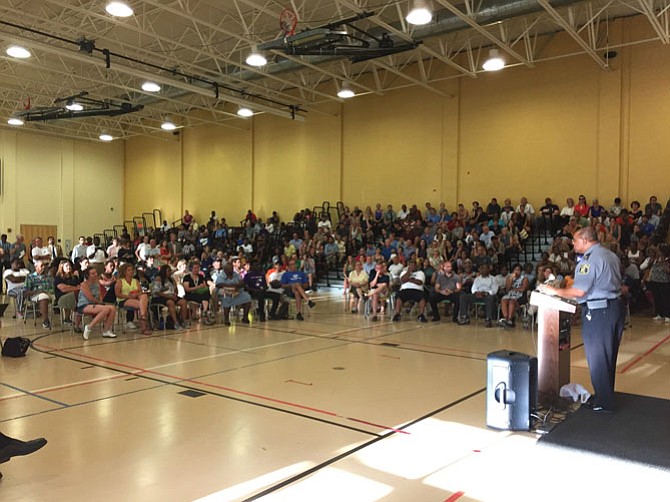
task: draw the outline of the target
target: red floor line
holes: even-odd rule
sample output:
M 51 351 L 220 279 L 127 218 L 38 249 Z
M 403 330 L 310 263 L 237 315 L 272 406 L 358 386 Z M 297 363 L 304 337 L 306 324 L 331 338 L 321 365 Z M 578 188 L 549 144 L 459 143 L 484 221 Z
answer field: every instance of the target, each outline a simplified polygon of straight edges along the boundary
M 110 376 L 83 382 L 79 382 L 75 383 L 67 384 L 43 390 L 39 390 L 31 393 L 37 395 L 41 395 L 56 391 L 88 385 L 107 381 L 117 379 L 124 378 L 128 376 L 127 374 L 122 374 L 120 375 Z M 19 394 L 21 395 L 9 396 L 4 398 L 0 398 L 0 402 L 21 397 L 25 397 L 30 395 L 26 394 Z
M 635 365 L 644 358 L 653 352 L 663 344 L 670 339 L 670 334 L 662 340 L 657 343 L 653 346 L 647 351 L 641 355 L 637 357 L 627 365 L 619 372 L 623 374 L 628 370 Z
M 231 388 L 191 379 L 179 377 L 122 363 L 86 355 L 71 351 L 52 348 L 39 344 L 38 346 L 54 352 L 60 352 L 80 357 L 107 364 L 114 365 L 136 371 L 139 374 L 146 373 L 176 380 L 179 382 L 186 382 L 226 391 L 229 392 L 288 406 L 343 419 L 367 424 L 385 430 L 401 433 L 407 433 L 398 429 L 388 426 L 373 423 L 342 416 L 336 413 L 321 409 L 298 404 Z
M 461 491 L 455 493 L 446 499 L 445 500 L 444 502 L 453 502 L 457 500 L 462 497 L 465 493 Z

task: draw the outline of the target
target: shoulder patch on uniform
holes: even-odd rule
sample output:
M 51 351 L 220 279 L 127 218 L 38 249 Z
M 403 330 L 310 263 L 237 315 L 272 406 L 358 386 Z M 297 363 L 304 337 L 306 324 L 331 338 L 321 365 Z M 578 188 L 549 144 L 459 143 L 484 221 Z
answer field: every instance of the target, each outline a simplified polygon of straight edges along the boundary
M 589 273 L 590 268 L 590 264 L 586 263 L 582 263 L 579 267 L 577 273 L 580 275 L 585 275 Z

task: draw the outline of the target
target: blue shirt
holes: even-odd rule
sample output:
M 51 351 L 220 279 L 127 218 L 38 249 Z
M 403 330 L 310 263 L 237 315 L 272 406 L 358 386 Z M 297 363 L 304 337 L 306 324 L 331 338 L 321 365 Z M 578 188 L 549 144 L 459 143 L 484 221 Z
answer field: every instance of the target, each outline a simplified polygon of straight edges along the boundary
M 307 277 L 305 273 L 301 271 L 287 271 L 282 275 L 281 282 L 283 286 L 287 285 L 296 284 L 306 284 L 309 282 Z
M 577 299 L 579 303 L 585 303 L 586 301 L 604 299 L 614 299 L 620 296 L 621 279 L 619 259 L 614 253 L 598 244 L 594 244 L 584 255 L 582 260 L 576 265 L 574 287 L 587 293 L 582 297 Z

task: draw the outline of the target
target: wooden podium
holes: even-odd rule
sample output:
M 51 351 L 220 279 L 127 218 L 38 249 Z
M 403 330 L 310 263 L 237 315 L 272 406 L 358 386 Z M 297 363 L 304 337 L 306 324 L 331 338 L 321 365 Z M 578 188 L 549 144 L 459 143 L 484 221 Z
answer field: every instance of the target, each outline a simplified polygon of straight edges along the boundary
M 561 313 L 573 314 L 576 310 L 575 304 L 557 297 L 534 291 L 530 297 L 530 304 L 538 307 L 538 396 L 541 405 L 549 406 L 556 402 L 561 387 L 570 382 L 570 344 L 569 331 L 566 339 L 561 340 Z

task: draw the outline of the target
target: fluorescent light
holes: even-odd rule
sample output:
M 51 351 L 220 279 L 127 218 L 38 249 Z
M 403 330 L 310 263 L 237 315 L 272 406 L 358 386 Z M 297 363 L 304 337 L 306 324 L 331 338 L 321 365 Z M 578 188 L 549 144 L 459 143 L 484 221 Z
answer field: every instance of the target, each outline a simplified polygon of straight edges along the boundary
M 111 1 L 113 2 L 108 2 L 105 8 L 108 14 L 117 17 L 127 17 L 132 16 L 134 12 L 133 12 L 132 8 L 128 6 L 125 2 L 119 1 Z
M 109 142 L 113 140 L 114 139 L 111 135 L 104 133 L 99 135 L 99 139 L 104 142 Z
M 20 126 L 24 124 L 24 121 L 17 117 L 12 117 L 8 119 L 7 123 L 10 125 L 16 126 Z
M 9 56 L 20 59 L 25 59 L 31 57 L 30 51 L 22 46 L 12 45 L 6 49 L 6 52 Z
M 150 92 L 159 92 L 161 89 L 160 85 L 156 83 L 149 81 L 147 81 L 143 83 L 141 87 L 143 91 Z
M 66 104 L 65 108 L 71 111 L 81 111 L 83 110 L 83 106 L 80 104 L 75 102 L 71 102 Z
M 412 10 L 407 14 L 406 19 L 408 23 L 415 25 L 424 25 L 429 23 L 432 19 L 432 13 L 428 8 L 425 1 L 421 0 L 415 0 L 413 6 Z
M 253 116 L 254 114 L 253 110 L 247 107 L 243 106 L 242 106 L 238 109 L 237 114 L 238 116 L 247 118 Z
M 175 124 L 168 120 L 165 121 L 165 122 L 161 124 L 161 128 L 166 131 L 172 131 L 176 129 L 177 127 Z
M 486 71 L 499 71 L 505 67 L 505 61 L 501 58 L 497 49 L 491 49 L 489 52 L 489 59 L 483 63 L 482 67 Z
M 266 65 L 267 61 L 265 57 L 255 48 L 254 48 L 251 53 L 247 56 L 246 61 L 248 65 L 256 67 L 260 67 Z
M 345 85 L 338 91 L 337 96 L 343 99 L 346 99 L 354 97 L 355 95 L 354 91 L 349 88 Z

